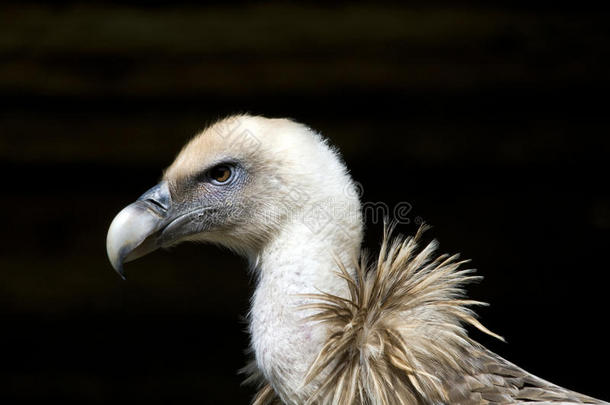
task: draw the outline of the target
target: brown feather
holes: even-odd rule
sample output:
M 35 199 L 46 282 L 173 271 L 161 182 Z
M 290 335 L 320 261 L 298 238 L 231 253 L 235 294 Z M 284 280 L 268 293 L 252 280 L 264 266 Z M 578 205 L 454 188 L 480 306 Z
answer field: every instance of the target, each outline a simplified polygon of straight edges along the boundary
M 466 261 L 458 261 L 458 255 L 435 255 L 436 241 L 429 243 L 422 250 L 418 246 L 425 228 L 421 227 L 414 237 L 391 237 L 392 226 L 386 231 L 377 263 L 371 267 L 363 257 L 356 266 L 355 274 L 351 275 L 343 264 L 338 263 L 338 276 L 344 279 L 349 288 L 349 297 L 345 298 L 325 293 L 310 295 L 316 302 L 303 308 L 316 310 L 310 321 L 326 323 L 329 331 L 326 343 L 309 370 L 304 384 L 316 384 L 316 389 L 307 404 L 522 404 L 527 403 L 546 404 L 606 403 L 561 388 L 536 377 L 504 360 L 468 337 L 463 325 L 470 325 L 490 335 L 503 339 L 484 327 L 469 306 L 482 305 L 481 301 L 463 300 L 463 286 L 479 278 L 473 275 L 473 270 L 459 268 Z M 255 405 L 271 404 L 278 400 L 269 384 L 263 385 L 255 399 Z

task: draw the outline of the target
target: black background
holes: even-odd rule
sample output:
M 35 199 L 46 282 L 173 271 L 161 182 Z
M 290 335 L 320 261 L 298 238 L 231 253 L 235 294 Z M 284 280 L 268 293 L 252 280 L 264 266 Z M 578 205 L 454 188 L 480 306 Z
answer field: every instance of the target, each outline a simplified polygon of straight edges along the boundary
M 608 14 L 582 3 L 577 9 L 552 3 L 482 2 L 440 3 L 265 3 L 15 2 L 0 7 L 0 148 L 2 237 L 0 247 L 0 402 L 7 403 L 62 401 L 66 403 L 247 403 L 253 390 L 241 386 L 237 371 L 245 362 L 246 335 L 244 319 L 252 286 L 243 260 L 214 247 L 186 245 L 152 254 L 127 266 L 128 281 L 124 282 L 113 272 L 105 256 L 105 233 L 114 214 L 154 184 L 186 139 L 219 117 L 238 112 L 295 118 L 322 132 L 340 148 L 353 176 L 364 186 L 364 201 L 412 204 L 411 223 L 400 226 L 400 232 L 413 233 L 419 220 L 428 222 L 443 251 L 463 253 L 485 278 L 468 290 L 471 297 L 492 303 L 479 311 L 484 324 L 508 339 L 505 345 L 473 331 L 473 336 L 503 356 L 545 379 L 607 400 L 608 335 L 607 249 L 610 238 L 608 79 Z M 378 247 L 381 225 L 368 222 L 366 244 L 372 251 Z

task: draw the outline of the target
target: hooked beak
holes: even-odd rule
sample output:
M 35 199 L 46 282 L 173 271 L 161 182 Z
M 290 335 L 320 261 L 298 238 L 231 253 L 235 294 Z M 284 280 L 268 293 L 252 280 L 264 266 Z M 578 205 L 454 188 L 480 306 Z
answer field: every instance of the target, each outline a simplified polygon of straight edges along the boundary
M 108 231 L 106 244 L 108 257 L 113 267 L 121 277 L 125 279 L 123 264 L 143 256 L 162 246 L 161 233 L 175 218 L 172 212 L 172 201 L 167 182 L 163 181 L 146 192 L 133 203 L 129 205 L 119 212 L 113 220 Z

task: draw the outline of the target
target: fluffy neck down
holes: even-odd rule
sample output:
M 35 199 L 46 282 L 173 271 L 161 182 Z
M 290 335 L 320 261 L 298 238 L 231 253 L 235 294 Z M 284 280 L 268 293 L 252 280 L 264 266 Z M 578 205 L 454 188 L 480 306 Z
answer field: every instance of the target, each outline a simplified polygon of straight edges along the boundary
M 315 302 L 312 298 L 306 296 L 324 291 L 331 294 L 344 297 L 348 295 L 347 285 L 336 275 L 337 268 L 335 258 L 346 262 L 352 261 L 357 253 L 356 246 L 343 245 L 328 234 L 330 240 L 317 234 L 312 234 L 305 224 L 296 222 L 287 227 L 277 239 L 266 248 L 259 258 L 259 281 L 253 297 L 250 318 L 250 326 L 252 345 L 258 368 L 280 397 L 288 404 L 296 392 L 307 397 L 312 387 L 303 387 L 308 368 L 313 362 L 325 343 L 328 331 L 326 325 L 307 319 L 314 313 L 304 307 Z
M 322 158 L 317 161 L 315 170 L 302 170 L 319 174 L 319 178 L 307 179 L 292 190 L 279 190 L 291 200 L 290 211 L 283 216 L 282 225 L 271 240 L 264 246 L 252 262 L 258 277 L 250 314 L 251 347 L 255 356 L 254 370 L 268 382 L 285 403 L 292 403 L 295 397 L 308 397 L 313 391 L 313 385 L 303 386 L 309 368 L 322 348 L 328 336 L 328 328 L 319 322 L 307 319 L 316 312 L 303 307 L 316 301 L 308 296 L 323 291 L 346 298 L 349 293 L 346 283 L 337 275 L 337 263 L 355 263 L 360 251 L 363 229 L 360 204 L 354 184 L 334 152 L 324 142 L 319 142 L 316 154 Z

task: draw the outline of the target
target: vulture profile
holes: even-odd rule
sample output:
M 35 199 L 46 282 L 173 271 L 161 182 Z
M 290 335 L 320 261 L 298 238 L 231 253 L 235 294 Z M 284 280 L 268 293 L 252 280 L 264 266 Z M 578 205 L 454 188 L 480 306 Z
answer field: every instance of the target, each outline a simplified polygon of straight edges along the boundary
M 270 119 L 258 116 L 238 115 L 219 121 L 198 134 L 182 149 L 159 183 L 121 211 L 112 222 L 107 235 L 107 253 L 113 267 L 123 277 L 123 264 L 155 250 L 185 241 L 216 243 L 247 257 L 257 282 L 248 319 L 253 359 L 246 369 L 249 381 L 260 385 L 253 403 L 318 404 L 602 404 L 607 403 L 546 382 L 498 356 L 469 337 L 463 327 L 468 324 L 492 335 L 477 319 L 471 307 L 480 303 L 464 298 L 463 286 L 476 278 L 455 255 L 436 254 L 436 242 L 422 243 L 421 230 L 413 237 L 392 236 L 391 226 L 387 228 L 378 257 L 370 262 L 361 252 L 363 224 L 358 191 L 339 155 L 322 136 L 306 126 L 287 119 Z

